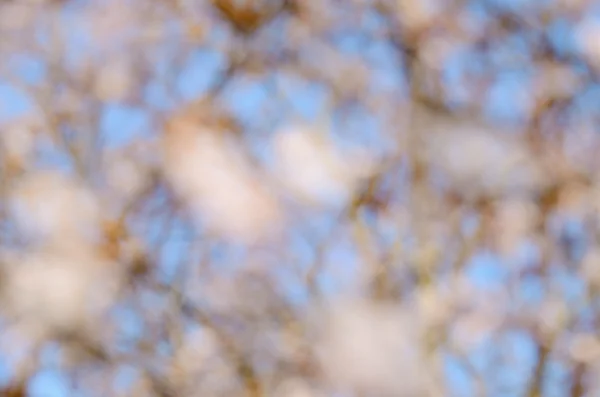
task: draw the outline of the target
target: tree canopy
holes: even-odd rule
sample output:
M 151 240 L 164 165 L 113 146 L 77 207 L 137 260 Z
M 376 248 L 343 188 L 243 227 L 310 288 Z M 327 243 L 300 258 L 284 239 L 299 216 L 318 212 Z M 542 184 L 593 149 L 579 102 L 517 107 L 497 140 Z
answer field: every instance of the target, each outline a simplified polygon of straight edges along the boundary
M 339 397 L 488 397 L 594 396 L 600 393 L 600 136 L 600 15 L 594 2 L 581 0 L 26 0 L 0 2 L 0 289 L 0 394 L 6 396 Z

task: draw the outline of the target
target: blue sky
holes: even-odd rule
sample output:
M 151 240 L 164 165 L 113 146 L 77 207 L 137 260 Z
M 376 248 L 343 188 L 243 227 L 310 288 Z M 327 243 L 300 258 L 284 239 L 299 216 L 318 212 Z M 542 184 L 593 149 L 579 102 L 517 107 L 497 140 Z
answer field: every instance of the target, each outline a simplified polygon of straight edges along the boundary
M 120 146 L 144 133 L 150 127 L 148 114 L 141 110 L 117 104 L 110 104 L 105 107 L 102 117 L 102 131 L 108 146 Z M 185 99 L 192 99 L 204 92 L 224 67 L 223 60 L 217 53 L 204 49 L 198 49 L 187 60 L 185 69 L 176 81 L 177 92 Z M 391 48 L 386 43 L 373 43 L 367 50 L 359 37 L 348 35 L 337 39 L 337 45 L 347 53 L 371 59 L 380 74 L 376 83 L 378 88 L 398 89 L 402 84 Z M 282 108 L 283 104 L 273 103 L 274 97 L 259 81 L 240 79 L 225 92 L 226 103 L 244 120 L 255 121 L 257 112 L 266 105 Z M 516 92 L 533 77 L 530 69 L 501 72 L 490 93 L 488 111 L 492 117 L 515 115 Z M 319 87 L 279 76 L 268 76 L 267 80 L 275 80 L 288 95 L 293 117 L 315 118 L 324 103 L 324 91 Z M 68 382 L 55 368 L 50 346 L 46 366 L 30 383 L 30 392 L 33 397 L 71 397 Z M 486 286 L 500 283 L 506 275 L 505 264 L 491 254 L 479 253 L 468 266 L 467 274 L 477 285 Z M 351 130 L 354 139 L 363 144 L 376 145 L 373 139 L 377 134 L 378 125 L 366 117 L 356 116 L 334 121 L 337 136 L 346 140 Z M 0 120 L 6 120 L 30 110 L 31 104 L 23 93 L 0 80 Z M 454 60 L 445 73 L 450 84 L 460 84 L 461 76 L 468 70 L 480 67 L 467 52 Z M 355 253 L 350 243 L 342 241 L 334 246 L 326 255 L 329 263 L 347 263 L 349 273 L 355 266 Z M 567 52 L 573 48 L 569 24 L 560 20 L 553 24 L 548 33 L 557 49 Z M 532 341 L 523 334 L 507 335 L 507 343 L 514 345 L 527 366 L 536 361 Z M 171 235 L 162 253 L 166 273 L 176 262 L 186 244 L 176 235 Z M 449 359 L 447 365 L 448 372 L 456 387 L 456 397 L 462 397 L 468 387 L 462 366 Z M 15 63 L 26 79 L 30 81 L 40 80 L 44 73 L 42 66 L 34 61 L 22 59 Z M 502 63 L 503 55 L 526 51 L 521 37 L 513 37 L 497 48 L 498 63 Z M 144 331 L 138 320 L 124 308 L 114 314 L 122 319 L 124 331 L 133 335 Z M 147 91 L 147 100 L 158 108 L 166 108 L 170 106 L 159 86 L 151 85 Z M 313 255 L 312 249 L 299 236 L 292 247 L 307 263 Z M 323 289 L 332 292 L 341 287 L 338 277 L 327 273 L 319 279 Z M 473 366 L 484 367 L 489 358 L 488 349 L 483 349 L 472 356 Z M 520 383 L 524 375 L 509 370 L 497 377 Z M 591 87 L 582 105 L 594 102 L 600 92 L 597 87 Z M 126 384 L 135 371 L 124 367 L 118 381 Z M 290 295 L 302 302 L 302 289 L 297 285 L 290 285 Z M 503 5 L 519 6 L 528 2 L 524 0 L 496 0 Z M 536 286 L 524 287 L 523 294 L 533 300 L 536 294 Z M 322 219 L 317 227 L 321 230 L 331 226 L 331 219 Z M 553 376 L 560 377 L 561 368 L 552 368 Z M 377 24 L 376 20 L 366 20 L 364 24 Z M 158 64 L 157 69 L 165 69 L 165 65 Z M 576 293 L 576 286 L 569 284 L 570 288 Z M 548 390 L 547 396 L 551 397 L 554 390 Z M 0 380 L 3 369 L 0 365 Z

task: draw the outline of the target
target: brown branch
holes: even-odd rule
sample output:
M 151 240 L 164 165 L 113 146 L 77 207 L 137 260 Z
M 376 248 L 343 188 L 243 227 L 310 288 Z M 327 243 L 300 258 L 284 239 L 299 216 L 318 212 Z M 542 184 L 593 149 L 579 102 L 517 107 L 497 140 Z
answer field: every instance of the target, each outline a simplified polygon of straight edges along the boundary
M 551 351 L 550 347 L 542 342 L 538 342 L 537 351 L 538 359 L 534 368 L 526 396 L 529 397 L 542 397 L 542 391 L 544 379 L 545 372 L 547 365 L 547 361 L 549 360 Z

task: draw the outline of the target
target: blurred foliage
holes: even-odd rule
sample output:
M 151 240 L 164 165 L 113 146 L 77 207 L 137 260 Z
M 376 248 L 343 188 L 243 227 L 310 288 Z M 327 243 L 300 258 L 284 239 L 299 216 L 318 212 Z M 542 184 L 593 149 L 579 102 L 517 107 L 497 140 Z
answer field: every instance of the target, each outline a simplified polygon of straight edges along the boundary
M 600 253 L 599 117 L 600 21 L 595 4 L 588 1 L 466 0 L 32 0 L 0 2 L 0 274 L 0 387 L 4 396 L 267 396 L 284 397 L 349 396 L 594 396 L 600 392 Z M 44 373 L 59 383 L 38 381 Z

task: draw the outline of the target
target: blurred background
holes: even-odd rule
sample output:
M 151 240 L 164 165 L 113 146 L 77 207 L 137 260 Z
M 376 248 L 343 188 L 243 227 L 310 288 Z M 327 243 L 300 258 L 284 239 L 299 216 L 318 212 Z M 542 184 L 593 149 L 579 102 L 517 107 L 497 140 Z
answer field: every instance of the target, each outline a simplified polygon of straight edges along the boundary
M 0 391 L 2 397 L 148 397 L 592 397 L 600 395 L 600 138 L 600 6 L 589 0 L 7 0 L 0 2 Z

